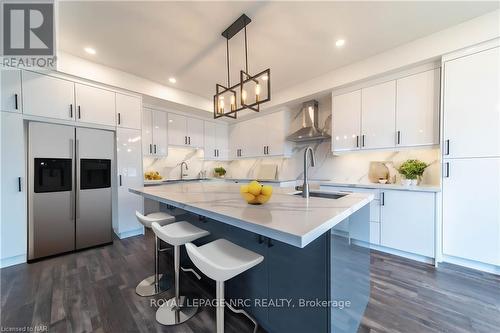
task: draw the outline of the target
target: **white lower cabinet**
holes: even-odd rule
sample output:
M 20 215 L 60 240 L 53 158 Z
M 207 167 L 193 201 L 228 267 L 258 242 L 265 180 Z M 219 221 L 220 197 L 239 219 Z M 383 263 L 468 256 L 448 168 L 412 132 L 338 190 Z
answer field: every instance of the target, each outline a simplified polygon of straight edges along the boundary
M 399 250 L 433 258 L 435 255 L 435 193 L 389 190 L 382 190 L 381 195 L 381 245 Z
M 136 210 L 142 212 L 142 197 L 129 192 L 129 188 L 143 187 L 141 130 L 117 128 L 116 134 L 117 154 L 117 206 L 115 210 L 115 219 L 113 225 L 115 233 L 121 238 L 137 234 L 142 227 L 137 220 L 135 214 Z
M 381 245 L 380 251 L 385 248 L 398 250 L 431 258 L 435 258 L 435 193 L 431 192 L 408 191 L 404 190 L 387 190 L 321 185 L 321 190 L 336 192 L 351 192 L 370 193 L 374 194 L 374 199 L 370 204 L 370 231 L 367 232 L 365 220 L 356 220 L 355 216 L 350 216 L 348 230 L 351 238 L 375 245 Z M 346 227 L 341 226 L 340 230 L 347 231 Z
M 0 248 L 1 257 L 0 266 L 3 267 L 22 262 L 26 259 L 27 211 L 26 192 L 24 131 L 22 115 L 17 113 L 5 112 L 0 112 L 1 116 L 1 175 L 0 179 L 1 201 L 1 213 L 0 226 L 1 250 Z
M 0 111 L 18 112 L 22 112 L 22 108 L 21 77 L 21 71 L 17 69 L 5 67 L 0 67 Z
M 443 180 L 443 254 L 494 265 L 500 266 L 500 158 L 473 158 L 467 159 L 445 160 Z

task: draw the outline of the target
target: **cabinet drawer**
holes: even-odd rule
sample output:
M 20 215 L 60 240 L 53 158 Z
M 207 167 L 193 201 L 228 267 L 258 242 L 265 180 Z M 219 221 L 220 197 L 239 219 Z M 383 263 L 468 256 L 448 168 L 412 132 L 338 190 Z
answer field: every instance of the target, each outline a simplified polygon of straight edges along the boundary
M 380 200 L 380 189 L 360 188 L 356 187 L 340 186 L 320 185 L 320 189 L 325 191 L 338 192 L 359 193 L 369 193 L 374 194 L 374 200 Z

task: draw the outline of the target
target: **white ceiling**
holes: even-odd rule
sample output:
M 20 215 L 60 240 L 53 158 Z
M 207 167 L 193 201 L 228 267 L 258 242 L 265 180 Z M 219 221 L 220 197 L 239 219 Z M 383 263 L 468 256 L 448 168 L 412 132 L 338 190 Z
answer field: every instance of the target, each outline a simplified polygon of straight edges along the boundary
M 256 73 L 266 68 L 271 67 L 272 88 L 275 92 L 348 64 L 352 63 L 499 8 L 498 2 L 257 2 L 68 2 L 60 2 L 59 17 L 59 48 L 66 52 L 158 82 L 209 98 L 213 96 L 216 83 L 226 84 L 225 39 L 219 34 L 244 12 L 253 20 L 248 27 L 250 72 Z M 232 82 L 236 81 L 244 59 L 242 33 L 230 40 Z M 346 38 L 346 45 L 341 49 L 335 48 L 335 41 L 339 38 Z M 82 48 L 90 46 L 98 50 L 95 56 L 87 55 Z M 167 81 L 173 75 L 177 80 L 175 86 Z

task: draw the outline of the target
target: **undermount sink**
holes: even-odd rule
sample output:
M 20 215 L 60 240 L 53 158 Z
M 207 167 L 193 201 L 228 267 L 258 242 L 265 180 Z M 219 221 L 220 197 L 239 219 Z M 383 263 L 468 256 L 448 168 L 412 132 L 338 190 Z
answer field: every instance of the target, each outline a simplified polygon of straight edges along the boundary
M 310 197 L 316 197 L 332 199 L 339 199 L 349 194 L 347 193 L 340 193 L 324 192 L 310 191 L 309 194 Z M 294 195 L 298 196 L 302 196 L 302 192 L 298 192 L 293 194 Z

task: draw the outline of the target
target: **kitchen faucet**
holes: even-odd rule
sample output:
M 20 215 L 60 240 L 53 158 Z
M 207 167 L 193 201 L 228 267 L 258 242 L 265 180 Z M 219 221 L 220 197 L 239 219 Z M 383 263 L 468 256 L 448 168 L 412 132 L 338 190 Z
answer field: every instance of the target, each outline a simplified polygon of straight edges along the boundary
M 188 166 L 186 162 L 184 161 L 180 164 L 181 172 L 181 176 L 180 178 L 182 181 L 184 176 L 188 176 L 187 172 L 185 175 L 183 167 L 185 166 L 185 169 L 188 170 Z
M 305 149 L 304 154 L 304 180 L 302 188 L 302 197 L 307 198 L 309 198 L 309 188 L 308 173 L 309 163 L 313 168 L 315 165 L 315 158 L 313 149 L 309 146 Z M 308 161 L 308 157 L 310 157 L 310 162 Z

